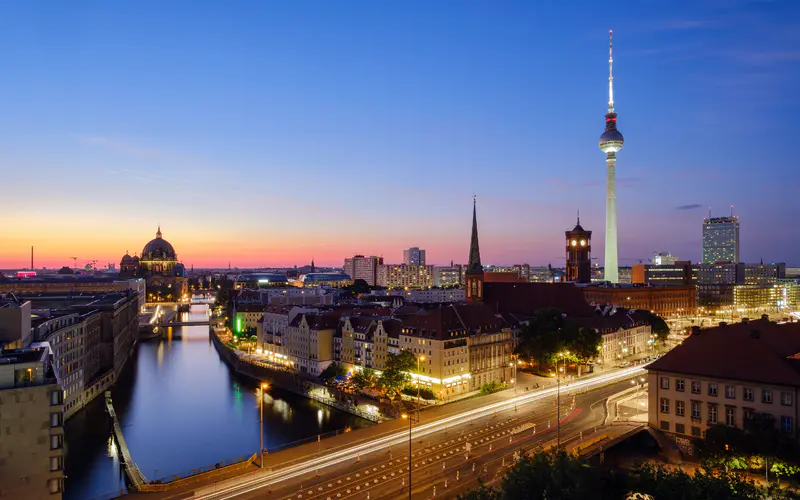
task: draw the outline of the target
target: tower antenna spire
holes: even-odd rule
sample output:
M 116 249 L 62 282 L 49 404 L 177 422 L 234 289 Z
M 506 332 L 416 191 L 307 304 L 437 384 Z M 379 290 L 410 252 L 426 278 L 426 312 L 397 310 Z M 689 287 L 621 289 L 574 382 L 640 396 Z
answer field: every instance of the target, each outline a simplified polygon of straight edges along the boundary
M 614 113 L 613 83 L 613 58 L 612 54 L 613 50 L 613 30 L 609 30 L 609 109 L 609 113 Z
M 577 213 L 577 225 L 580 225 L 580 211 L 578 208 Z

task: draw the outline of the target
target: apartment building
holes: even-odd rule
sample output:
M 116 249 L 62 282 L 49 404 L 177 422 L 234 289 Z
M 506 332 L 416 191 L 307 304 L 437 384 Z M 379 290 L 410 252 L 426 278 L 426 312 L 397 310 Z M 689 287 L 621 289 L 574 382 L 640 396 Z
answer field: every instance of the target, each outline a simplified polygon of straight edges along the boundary
M 52 352 L 47 344 L 36 344 L 33 348 L 5 350 L 0 353 L 0 497 L 12 499 L 61 499 L 64 487 L 64 477 L 63 393 L 60 382 L 52 368 Z
M 510 361 L 514 343 L 511 328 L 505 323 L 500 315 L 496 315 L 492 307 L 482 303 L 441 305 L 401 317 L 402 326 L 399 338 L 399 348 L 411 350 L 417 357 L 425 356 L 421 365 L 423 375 L 412 374 L 413 378 L 443 397 L 479 389 L 484 384 L 494 382 L 509 382 L 511 374 Z
M 258 335 L 258 331 L 263 321 L 265 306 L 260 303 L 246 303 L 242 304 L 234 304 L 234 314 L 233 331 L 236 333 L 250 333 Z
M 648 366 L 649 425 L 679 439 L 701 438 L 708 427 L 721 424 L 747 429 L 754 424 L 771 426 L 797 440 L 798 402 L 800 387 L 800 323 L 776 324 L 763 319 L 696 331 L 679 346 Z
M 399 334 L 401 329 L 401 322 L 392 318 L 376 316 L 347 316 L 342 319 L 340 333 L 337 340 L 340 344 L 337 358 L 349 368 L 354 369 L 361 367 L 379 370 L 385 370 L 389 354 L 398 354 L 400 350 Z
M 434 266 L 430 265 L 384 264 L 377 266 L 377 270 L 376 285 L 389 288 L 428 288 L 434 286 Z
M 352 280 L 363 280 L 371 286 L 375 286 L 377 282 L 377 272 L 378 266 L 383 264 L 383 257 L 370 256 L 366 257 L 363 255 L 356 255 L 351 258 L 345 258 L 343 268 L 345 274 L 349 276 Z
M 317 376 L 334 361 L 334 336 L 337 330 L 339 322 L 339 315 L 331 314 L 299 314 L 290 322 L 285 339 L 284 350 L 293 369 L 302 374 L 307 374 Z
M 645 315 L 635 310 L 619 309 L 609 306 L 602 308 L 597 308 L 595 315 L 586 317 L 568 318 L 567 322 L 586 328 L 592 328 L 601 334 L 602 342 L 597 358 L 598 363 L 607 368 L 630 359 L 640 359 L 653 353 L 655 346 L 655 339 L 652 333 L 652 328 Z

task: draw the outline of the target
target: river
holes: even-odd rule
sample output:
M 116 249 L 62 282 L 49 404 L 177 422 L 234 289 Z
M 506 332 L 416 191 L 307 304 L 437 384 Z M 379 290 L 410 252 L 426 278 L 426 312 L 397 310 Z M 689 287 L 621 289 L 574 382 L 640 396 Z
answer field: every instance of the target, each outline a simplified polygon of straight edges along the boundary
M 220 359 L 209 338 L 208 326 L 183 326 L 167 329 L 161 338 L 140 343 L 134 356 L 112 392 L 113 402 L 134 460 L 147 478 L 167 478 L 173 474 L 258 452 L 259 443 L 259 405 L 256 382 L 233 373 Z M 100 500 L 118 495 L 125 483 L 111 439 L 103 399 L 101 395 L 66 423 L 65 500 Z M 264 397 L 264 446 L 270 448 L 336 430 L 369 426 L 371 422 L 294 394 L 272 387 Z M 192 306 L 191 313 L 184 313 L 183 319 L 201 319 L 207 315 L 206 306 Z

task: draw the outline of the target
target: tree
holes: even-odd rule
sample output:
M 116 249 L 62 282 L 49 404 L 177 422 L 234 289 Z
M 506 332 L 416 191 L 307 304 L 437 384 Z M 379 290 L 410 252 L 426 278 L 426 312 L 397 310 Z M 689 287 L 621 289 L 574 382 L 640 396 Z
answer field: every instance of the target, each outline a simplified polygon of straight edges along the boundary
M 670 329 L 664 319 L 657 315 L 648 311 L 641 311 L 650 325 L 652 334 L 655 335 L 656 339 L 663 344 L 665 344 L 670 333 Z
M 411 379 L 409 372 L 416 368 L 417 359 L 413 353 L 409 350 L 404 350 L 397 354 L 389 354 L 387 358 L 386 367 L 377 383 L 389 398 L 394 398 Z
M 353 375 L 350 380 L 356 389 L 361 390 L 375 387 L 378 381 L 374 370 L 367 368 L 363 368 L 365 369 L 360 370 Z
M 586 364 L 597 355 L 598 350 L 602 343 L 602 336 L 597 330 L 590 328 L 579 328 L 576 333 L 574 338 L 567 341 L 569 347 L 569 351 L 574 354 L 578 362 L 582 364 Z M 580 364 L 578 374 L 580 377 Z
M 320 378 L 324 380 L 331 380 L 340 377 L 345 376 L 346 372 L 345 368 L 339 363 L 333 362 L 320 374 Z

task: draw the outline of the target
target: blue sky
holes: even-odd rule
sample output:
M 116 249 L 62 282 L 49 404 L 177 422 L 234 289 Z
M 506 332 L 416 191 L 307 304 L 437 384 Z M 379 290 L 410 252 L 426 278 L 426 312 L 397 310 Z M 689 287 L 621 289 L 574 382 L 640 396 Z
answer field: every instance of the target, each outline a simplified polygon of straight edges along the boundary
M 710 206 L 715 215 L 727 214 L 731 203 L 741 220 L 743 259 L 799 263 L 800 232 L 793 228 L 800 208 L 795 147 L 800 99 L 800 1 L 460 2 L 433 2 L 19 2 L 0 5 L 0 89 L 4 98 L 0 134 L 5 208 L 0 237 L 0 267 L 22 266 L 34 244 L 42 266 L 69 265 L 68 256 L 112 262 L 141 248 L 159 224 L 186 264 L 255 266 L 316 262 L 333 265 L 352 253 L 382 254 L 391 262 L 401 261 L 403 247 L 421 245 L 434 263 L 467 261 L 472 194 L 477 194 L 483 259 L 486 263 L 560 263 L 563 253 L 563 231 L 573 225 L 578 208 L 583 226 L 594 231 L 593 254 L 603 262 L 605 163 L 597 144 L 607 106 L 607 34 L 614 29 L 615 103 L 626 142 L 617 162 L 620 264 L 628 265 L 664 250 L 695 261 L 700 257 L 701 223 Z

